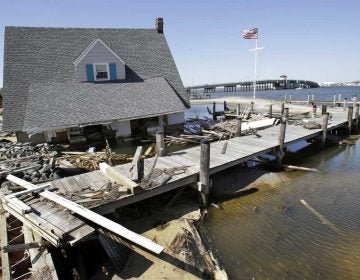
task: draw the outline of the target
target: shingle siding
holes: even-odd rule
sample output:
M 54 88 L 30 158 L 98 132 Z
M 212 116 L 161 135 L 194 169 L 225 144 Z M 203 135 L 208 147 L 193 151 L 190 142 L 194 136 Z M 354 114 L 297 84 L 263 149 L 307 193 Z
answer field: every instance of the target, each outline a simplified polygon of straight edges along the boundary
M 185 105 L 189 106 L 189 100 L 164 35 L 159 33 L 154 29 L 95 29 L 73 28 L 42 28 L 20 27 L 5 27 L 4 67 L 4 129 L 8 131 L 19 131 L 23 130 L 24 118 L 30 84 L 34 83 L 65 82 L 72 82 L 76 81 L 74 62 L 81 54 L 87 46 L 97 38 L 100 39 L 125 61 L 127 80 L 140 80 L 155 76 L 164 76 L 170 84 L 174 88 Z

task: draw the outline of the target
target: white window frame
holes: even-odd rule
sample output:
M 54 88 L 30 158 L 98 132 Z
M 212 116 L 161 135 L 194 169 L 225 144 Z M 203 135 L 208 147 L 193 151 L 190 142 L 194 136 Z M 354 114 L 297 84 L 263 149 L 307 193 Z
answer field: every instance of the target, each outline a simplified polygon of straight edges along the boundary
M 110 74 L 109 63 L 93 63 L 94 80 L 95 81 L 105 81 L 110 80 Z M 107 78 L 105 78 L 97 79 L 96 74 L 96 65 L 106 65 L 107 73 Z

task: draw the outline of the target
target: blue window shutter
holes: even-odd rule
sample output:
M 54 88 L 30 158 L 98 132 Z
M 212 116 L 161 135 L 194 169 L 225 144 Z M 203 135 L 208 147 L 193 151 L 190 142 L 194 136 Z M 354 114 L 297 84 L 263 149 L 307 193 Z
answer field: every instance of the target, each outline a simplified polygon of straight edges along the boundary
M 86 71 L 87 77 L 87 81 L 94 81 L 94 75 L 93 64 L 86 64 Z
M 114 63 L 109 63 L 110 79 L 111 80 L 116 80 L 117 76 L 116 69 L 116 64 Z

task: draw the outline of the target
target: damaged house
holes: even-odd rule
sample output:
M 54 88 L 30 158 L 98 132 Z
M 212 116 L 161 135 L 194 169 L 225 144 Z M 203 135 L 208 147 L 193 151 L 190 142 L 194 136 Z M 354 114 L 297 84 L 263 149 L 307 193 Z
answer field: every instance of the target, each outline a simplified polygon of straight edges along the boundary
M 89 141 L 92 135 L 101 135 L 107 137 L 126 137 L 140 133 L 150 132 L 165 126 L 180 124 L 184 122 L 184 111 L 189 107 L 189 100 L 163 32 L 163 20 L 159 17 L 155 22 L 155 29 L 109 29 L 87 28 L 53 28 L 5 27 L 4 68 L 4 131 L 16 132 L 18 141 L 38 143 L 44 142 L 73 143 Z

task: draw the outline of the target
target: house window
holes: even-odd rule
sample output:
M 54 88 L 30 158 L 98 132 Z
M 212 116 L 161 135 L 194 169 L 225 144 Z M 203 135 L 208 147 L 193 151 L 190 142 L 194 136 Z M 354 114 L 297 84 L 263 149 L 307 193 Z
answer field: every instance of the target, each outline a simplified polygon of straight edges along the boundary
M 97 63 L 99 64 L 94 64 L 94 71 L 95 81 L 108 80 L 109 80 L 110 76 L 109 71 L 109 64 L 105 63 Z

